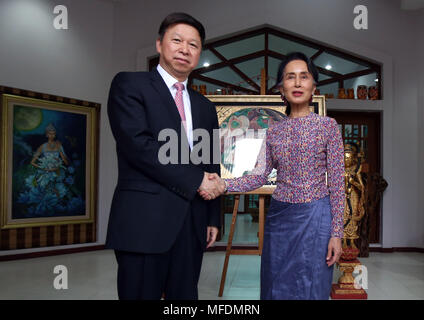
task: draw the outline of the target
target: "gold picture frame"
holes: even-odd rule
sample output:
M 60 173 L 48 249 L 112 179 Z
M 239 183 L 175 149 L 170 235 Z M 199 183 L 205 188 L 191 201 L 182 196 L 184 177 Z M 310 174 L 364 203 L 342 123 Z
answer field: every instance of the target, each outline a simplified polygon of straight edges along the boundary
M 0 142 L 1 158 L 0 185 L 0 216 L 1 230 L 77 224 L 95 224 L 97 204 L 98 139 L 100 104 L 73 99 L 10 88 L 0 87 L 0 110 L 2 137 Z
M 221 176 L 224 178 L 232 178 L 241 176 L 252 170 L 256 161 L 262 141 L 259 134 L 253 133 L 249 141 L 241 141 L 240 146 L 245 145 L 244 150 L 237 153 L 237 148 L 232 141 L 230 146 L 225 146 L 223 140 L 230 130 L 229 125 L 234 126 L 243 130 L 248 128 L 258 131 L 267 128 L 267 124 L 278 121 L 285 116 L 286 108 L 283 104 L 279 95 L 208 95 L 207 98 L 215 104 L 221 133 Z M 324 116 L 326 115 L 325 96 L 321 95 L 315 95 L 310 110 Z M 268 183 L 259 190 L 255 190 L 256 193 L 267 190 L 267 191 L 275 189 L 275 171 L 269 176 Z M 244 162 L 241 165 L 240 161 Z M 236 159 L 243 159 L 239 161 Z M 261 141 L 255 141 L 256 139 Z

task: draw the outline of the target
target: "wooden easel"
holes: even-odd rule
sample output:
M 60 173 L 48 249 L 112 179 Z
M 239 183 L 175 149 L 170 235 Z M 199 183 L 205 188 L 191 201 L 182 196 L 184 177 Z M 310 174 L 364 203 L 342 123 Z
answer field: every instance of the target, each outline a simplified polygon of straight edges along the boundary
M 223 269 L 221 279 L 220 287 L 218 296 L 222 297 L 225 284 L 229 260 L 231 254 L 238 255 L 262 255 L 264 230 L 265 208 L 265 196 L 274 193 L 275 187 L 262 187 L 250 192 L 231 192 L 227 195 L 234 195 L 235 197 L 232 219 L 228 241 Z M 232 249 L 232 244 L 235 228 L 240 198 L 241 194 L 248 195 L 259 195 L 259 220 L 258 243 L 258 248 L 240 249 Z M 266 95 L 266 82 L 267 78 L 265 69 L 261 69 L 261 95 Z
M 235 197 L 232 219 L 226 251 L 226 254 L 222 273 L 220 287 L 218 296 L 222 297 L 224 289 L 229 260 L 231 254 L 238 255 L 261 255 L 263 246 L 264 227 L 265 213 L 265 196 L 272 194 L 276 187 L 263 187 L 250 192 L 239 193 L 241 192 L 231 192 L 227 195 L 234 195 Z M 259 217 L 258 248 L 240 249 L 232 249 L 232 244 L 235 228 L 237 218 L 238 208 L 240 200 L 240 194 L 248 195 L 252 195 L 256 194 L 259 195 Z

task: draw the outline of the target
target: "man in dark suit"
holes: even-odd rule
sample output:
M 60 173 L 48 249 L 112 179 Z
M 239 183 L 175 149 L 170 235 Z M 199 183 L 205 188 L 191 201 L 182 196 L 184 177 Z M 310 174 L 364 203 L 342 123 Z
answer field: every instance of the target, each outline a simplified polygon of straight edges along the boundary
M 213 104 L 200 94 L 187 87 L 187 79 L 191 71 L 197 66 L 205 36 L 203 25 L 192 17 L 183 13 L 174 13 L 165 18 L 160 27 L 156 47 L 160 57 L 159 65 L 152 72 L 122 72 L 117 74 L 111 84 L 108 105 L 108 113 L 112 131 L 116 141 L 119 176 L 112 203 L 106 243 L 106 247 L 114 249 L 118 264 L 118 295 L 120 299 L 160 299 L 163 293 L 166 299 L 198 299 L 197 285 L 200 273 L 203 252 L 215 242 L 220 224 L 220 206 L 218 196 L 224 190 L 212 179 L 208 179 L 209 174 L 219 174 L 219 164 L 213 164 L 213 146 L 212 139 L 214 129 L 218 129 L 217 115 Z M 196 136 L 199 129 L 209 134 L 211 146 L 196 151 L 201 159 L 208 159 L 202 163 L 194 161 L 192 156 L 196 145 Z M 163 138 L 163 134 L 172 131 L 178 138 L 178 146 L 171 146 L 167 152 L 163 152 L 172 141 Z M 210 201 L 206 201 L 197 193 L 202 190 L 208 192 Z M 179 159 L 166 164 L 166 156 L 176 151 L 169 157 Z

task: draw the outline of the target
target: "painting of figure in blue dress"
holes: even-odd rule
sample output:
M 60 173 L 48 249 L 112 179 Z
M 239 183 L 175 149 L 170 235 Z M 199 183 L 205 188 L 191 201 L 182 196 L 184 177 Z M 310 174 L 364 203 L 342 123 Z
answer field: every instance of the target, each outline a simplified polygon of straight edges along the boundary
M 75 113 L 15 105 L 13 112 L 13 164 L 12 199 L 12 219 L 21 219 L 47 217 L 82 216 L 86 214 L 85 169 L 86 147 L 86 115 Z

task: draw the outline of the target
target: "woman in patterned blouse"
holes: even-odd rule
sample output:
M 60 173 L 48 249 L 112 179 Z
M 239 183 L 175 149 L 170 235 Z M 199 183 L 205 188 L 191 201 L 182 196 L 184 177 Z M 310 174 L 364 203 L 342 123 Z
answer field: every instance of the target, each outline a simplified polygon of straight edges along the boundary
M 341 239 L 343 235 L 343 218 L 345 201 L 344 182 L 344 155 L 342 138 L 337 124 L 334 119 L 311 112 L 309 108 L 318 78 L 318 72 L 313 62 L 301 53 L 291 53 L 280 65 L 277 80 L 282 99 L 287 103 L 287 116 L 269 128 L 255 167 L 251 174 L 233 179 L 222 180 L 216 174 L 210 175 L 208 179 L 216 179 L 230 192 L 247 192 L 258 188 L 267 183 L 267 178 L 273 168 L 277 169 L 277 183 L 266 218 L 263 250 L 261 258 L 261 299 L 328 299 L 330 294 L 334 263 L 337 262 L 342 252 Z M 210 196 L 205 192 L 199 192 L 206 199 Z

